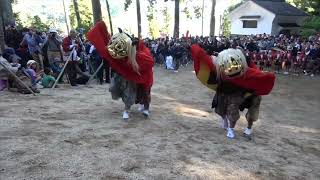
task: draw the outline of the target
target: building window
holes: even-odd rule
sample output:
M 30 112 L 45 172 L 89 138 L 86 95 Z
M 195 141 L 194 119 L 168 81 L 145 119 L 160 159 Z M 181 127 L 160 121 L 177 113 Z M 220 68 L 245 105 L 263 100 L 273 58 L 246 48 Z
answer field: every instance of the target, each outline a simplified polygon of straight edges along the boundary
M 257 28 L 257 21 L 255 20 L 243 20 L 243 28 Z

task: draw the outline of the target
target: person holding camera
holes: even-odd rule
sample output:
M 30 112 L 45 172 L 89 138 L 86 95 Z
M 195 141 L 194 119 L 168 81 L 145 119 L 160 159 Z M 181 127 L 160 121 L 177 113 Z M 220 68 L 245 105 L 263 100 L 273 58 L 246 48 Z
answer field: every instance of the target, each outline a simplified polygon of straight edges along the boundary
M 59 39 L 57 30 L 55 29 L 49 29 L 49 33 L 47 38 L 44 44 L 48 58 L 49 64 L 54 74 L 57 75 L 61 72 L 62 66 L 62 60 L 63 56 L 62 49 L 62 41 Z

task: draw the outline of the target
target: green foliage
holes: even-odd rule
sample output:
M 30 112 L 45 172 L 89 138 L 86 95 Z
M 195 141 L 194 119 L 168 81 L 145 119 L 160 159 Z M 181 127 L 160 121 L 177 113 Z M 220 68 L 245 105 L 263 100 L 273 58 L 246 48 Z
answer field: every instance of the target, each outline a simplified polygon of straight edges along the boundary
M 183 12 L 185 15 L 187 19 L 193 19 L 195 17 L 197 19 L 201 18 L 202 16 L 202 7 L 198 5 L 199 6 L 194 6 L 192 7 L 193 13 L 190 11 L 190 4 L 188 4 L 192 2 L 192 0 L 180 0 L 180 4 L 182 4 L 183 2 L 184 7 L 181 12 Z
M 227 13 L 228 14 L 240 6 L 245 2 L 249 0 L 240 0 L 242 1 L 234 5 L 227 7 L 229 8 L 225 10 L 224 14 Z
M 311 35 L 315 33 L 320 31 L 320 1 L 318 0 L 287 0 L 287 2 L 288 2 L 300 9 L 312 15 L 306 20 L 304 22 L 301 28 L 301 35 L 303 38 L 307 38 Z
M 242 5 L 243 3 L 247 1 L 248 0 L 242 0 L 242 1 L 236 4 L 231 6 L 227 9 L 224 11 L 223 15 L 221 28 L 222 30 L 223 36 L 230 37 L 231 33 L 231 22 L 229 18 L 228 17 L 230 13 L 231 12 L 235 9 Z
M 154 6 L 156 3 L 156 1 L 154 0 L 148 0 L 149 4 L 147 8 L 148 8 L 147 21 L 148 19 L 149 27 L 149 34 L 154 38 L 159 37 L 160 34 L 159 27 L 157 20 L 154 14 L 157 12 L 157 11 Z
M 13 17 L 14 17 L 17 29 L 22 29 L 23 27 L 23 23 L 20 18 L 20 13 L 13 13 Z
M 230 12 L 227 10 L 225 10 L 223 15 L 222 22 L 222 30 L 223 36 L 228 37 L 230 37 L 231 33 L 231 22 L 229 18 L 228 17 L 228 16 Z
M 318 16 L 313 16 L 309 18 L 304 22 L 303 26 L 302 24 L 301 32 L 301 36 L 304 38 L 308 38 L 309 36 L 314 34 L 315 33 L 320 31 L 320 17 Z
M 198 6 L 194 6 L 193 9 L 194 7 L 194 14 L 197 19 L 201 18 L 202 16 L 202 7 Z
M 171 20 L 170 12 L 169 14 L 168 9 L 166 6 L 162 11 L 162 12 L 164 19 L 164 25 L 161 29 L 161 31 L 167 34 L 169 33 L 169 29 Z
M 37 30 L 37 31 L 44 32 L 48 31 L 49 27 L 50 26 L 46 23 L 42 22 L 42 21 L 38 15 L 34 16 L 32 19 L 32 17 L 28 17 L 28 24 L 31 24 L 29 25 Z
M 181 11 L 184 12 L 185 16 L 186 14 L 187 19 L 192 19 L 192 16 L 188 8 L 189 7 L 186 7 Z
M 81 26 L 83 27 L 78 27 L 76 18 L 76 14 L 75 12 L 73 3 L 71 3 L 69 8 L 70 12 L 70 20 L 72 28 L 76 29 L 77 28 L 83 28 L 85 33 L 86 32 L 90 30 L 90 29 L 93 25 L 93 20 L 92 7 L 91 0 L 78 0 L 78 5 L 81 21 Z
M 124 5 L 124 9 L 126 12 L 132 3 L 132 0 L 125 0 Z
M 317 16 L 320 16 L 320 1 L 318 0 L 287 0 L 287 2 L 288 2 L 302 10 L 309 13 L 309 14 Z

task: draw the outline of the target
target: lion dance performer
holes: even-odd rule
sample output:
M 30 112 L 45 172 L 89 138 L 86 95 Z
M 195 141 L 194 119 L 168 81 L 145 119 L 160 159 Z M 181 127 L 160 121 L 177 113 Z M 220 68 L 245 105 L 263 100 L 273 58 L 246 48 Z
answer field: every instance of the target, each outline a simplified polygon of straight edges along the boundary
M 222 127 L 227 130 L 227 137 L 231 139 L 235 137 L 234 128 L 240 116 L 239 109 L 242 110 L 247 107 L 248 111 L 246 115 L 248 125 L 244 132 L 247 137 L 251 137 L 253 122 L 258 119 L 261 99 L 261 95 L 268 95 L 271 91 L 274 85 L 275 77 L 273 73 L 264 73 L 257 68 L 254 64 L 248 61 L 240 49 L 228 49 L 223 51 L 216 57 L 210 56 L 198 45 L 191 45 L 191 52 L 197 78 L 206 86 L 211 89 L 217 91 L 213 101 L 212 106 L 217 114 L 221 116 L 222 120 Z
M 105 60 L 109 62 L 112 69 L 115 72 L 112 78 L 109 91 L 111 92 L 113 99 L 117 99 L 122 98 L 125 105 L 125 109 L 123 112 L 123 119 L 129 119 L 129 112 L 130 108 L 134 103 L 139 104 L 139 110 L 147 117 L 149 117 L 149 109 L 151 98 L 150 94 L 153 81 L 153 70 L 152 70 L 154 63 L 151 53 L 141 40 L 132 37 L 119 29 L 119 33 L 112 36 L 108 33 L 105 23 L 103 21 L 99 22 L 88 32 L 87 37 L 95 47 L 100 55 Z

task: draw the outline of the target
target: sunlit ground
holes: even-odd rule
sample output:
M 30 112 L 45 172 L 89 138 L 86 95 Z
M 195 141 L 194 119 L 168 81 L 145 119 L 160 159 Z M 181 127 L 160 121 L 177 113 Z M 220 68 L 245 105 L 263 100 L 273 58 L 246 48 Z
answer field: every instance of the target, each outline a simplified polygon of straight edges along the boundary
M 219 118 L 210 110 L 213 93 L 201 84 L 196 78 L 191 67 L 183 68 L 177 73 L 169 72 L 156 66 L 155 71 L 155 82 L 152 93 L 151 117 L 147 121 L 133 106 L 130 122 L 121 121 L 121 113 L 123 106 L 122 101 L 112 101 L 106 85 L 94 85 L 90 88 L 84 86 L 75 88 L 64 86 L 51 93 L 45 89 L 37 96 L 15 94 L 8 92 L 1 92 L 0 111 L 0 179 L 149 179 L 285 179 L 320 179 L 320 124 L 319 120 L 320 94 L 319 77 L 296 77 L 279 75 L 272 94 L 263 98 L 259 121 L 255 123 L 254 135 L 251 141 L 242 136 L 242 131 L 246 124 L 243 114 L 236 128 L 236 139 L 228 140 L 225 136 L 225 131 L 219 128 Z

